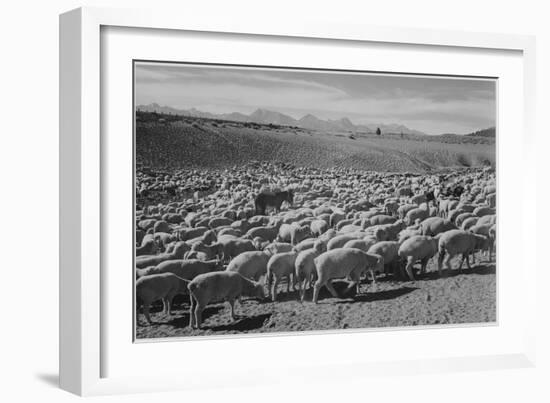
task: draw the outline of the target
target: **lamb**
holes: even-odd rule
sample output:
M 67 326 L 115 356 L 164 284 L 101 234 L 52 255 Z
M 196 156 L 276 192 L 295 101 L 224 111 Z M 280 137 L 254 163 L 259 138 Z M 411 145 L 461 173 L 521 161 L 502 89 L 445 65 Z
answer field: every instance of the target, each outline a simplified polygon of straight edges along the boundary
M 165 261 L 155 266 L 151 266 L 144 269 L 137 269 L 136 272 L 137 278 L 140 278 L 151 275 L 165 273 L 172 273 L 186 280 L 191 280 L 197 275 L 209 272 L 224 270 L 219 260 L 204 261 L 196 259 L 178 259 Z
M 228 271 L 216 272 L 199 275 L 188 284 L 188 288 L 190 296 L 190 328 L 200 328 L 202 324 L 202 313 L 209 302 L 228 301 L 231 309 L 231 317 L 234 322 L 236 319 L 234 305 L 236 299 L 242 296 L 246 296 L 264 299 L 264 290 L 262 285 L 246 278 L 236 272 Z
M 294 251 L 289 251 L 291 252 L 278 253 L 270 257 L 270 258 L 267 264 L 267 273 L 265 281 L 268 291 L 268 294 L 270 289 L 273 302 L 276 302 L 277 292 L 277 287 L 281 279 L 286 277 L 287 281 L 287 293 L 290 293 L 291 277 L 294 277 L 295 265 L 295 261 L 298 253 Z M 292 284 L 294 289 L 295 284 Z
M 152 303 L 157 300 L 162 299 L 163 305 L 163 313 L 170 315 L 172 314 L 172 301 L 174 296 L 178 294 L 188 294 L 188 281 L 172 273 L 162 273 L 143 277 L 136 281 L 136 300 L 142 302 L 144 315 L 148 323 L 152 324 L 149 311 Z M 136 314 L 136 323 L 140 323 L 137 319 L 137 311 Z
M 411 281 L 415 281 L 412 269 L 414 263 L 420 260 L 421 262 L 421 274 L 425 273 L 428 261 L 438 252 L 438 245 L 437 238 L 433 238 L 429 236 L 419 235 L 410 238 L 401 244 L 398 251 L 398 256 L 406 262 L 405 270 L 408 276 Z
M 332 279 L 339 278 L 350 277 L 352 281 L 349 288 L 356 286 L 358 291 L 361 275 L 368 270 L 370 270 L 374 280 L 373 270 L 383 271 L 384 262 L 382 257 L 378 255 L 373 255 L 353 248 L 347 249 L 336 249 L 325 252 L 316 258 L 314 260 L 318 278 L 314 286 L 313 302 L 317 303 L 319 292 L 322 286 L 325 285 L 329 291 L 334 297 L 338 296 L 332 284 Z
M 295 260 L 295 274 L 294 281 L 298 284 L 300 299 L 303 302 L 304 301 L 306 285 L 311 288 L 312 284 L 316 279 L 316 273 L 314 259 L 322 253 L 326 251 L 326 247 L 322 241 L 316 241 L 312 249 L 308 249 L 298 253 Z
M 386 224 L 390 224 L 394 223 L 397 219 L 397 217 L 385 215 L 383 214 L 378 214 L 366 220 L 367 227 L 370 226 L 381 225 Z
M 451 270 L 450 259 L 458 254 L 462 254 L 462 259 L 458 270 L 461 270 L 465 258 L 469 269 L 470 268 L 469 255 L 480 249 L 486 249 L 488 245 L 488 239 L 486 236 L 474 234 L 473 233 L 457 229 L 445 233 L 440 237 L 438 247 L 439 251 L 438 270 L 441 275 L 443 261 L 445 260 L 445 265 L 447 269 Z
M 251 251 L 247 252 L 244 252 L 232 259 L 226 269 L 226 271 L 236 272 L 247 278 L 257 281 L 264 275 L 267 273 L 267 264 L 271 255 L 267 253 L 259 251 Z
M 390 268 L 395 269 L 395 264 L 398 263 L 398 252 L 400 245 L 398 242 L 392 241 L 383 241 L 373 244 L 367 251 L 368 253 L 373 254 L 379 255 L 383 258 L 384 262 L 384 273 L 388 273 Z
M 423 221 L 420 225 L 421 235 L 434 236 L 440 233 L 448 231 L 452 229 L 457 229 L 456 225 L 449 220 L 444 219 L 440 217 L 430 217 Z

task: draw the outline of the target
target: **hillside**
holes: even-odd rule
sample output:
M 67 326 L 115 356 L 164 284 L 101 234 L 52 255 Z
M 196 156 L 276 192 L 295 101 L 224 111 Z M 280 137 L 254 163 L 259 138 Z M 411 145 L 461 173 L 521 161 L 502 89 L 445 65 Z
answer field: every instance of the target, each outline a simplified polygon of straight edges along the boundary
M 138 164 L 154 167 L 218 167 L 231 166 L 248 162 L 252 160 L 291 163 L 295 165 L 323 168 L 352 168 L 366 170 L 404 172 L 426 172 L 445 168 L 479 166 L 495 163 L 495 146 L 490 144 L 450 143 L 403 138 L 393 135 L 376 136 L 365 133 L 353 136 L 344 132 L 324 132 L 271 124 L 267 125 L 197 118 L 183 118 L 176 116 L 138 113 L 136 125 L 136 152 Z
M 416 135 L 425 135 L 421 132 L 398 124 L 382 124 L 384 123 L 361 125 L 355 125 L 346 117 L 336 120 L 323 120 L 311 114 L 307 114 L 301 118 L 297 119 L 279 112 L 259 108 L 249 115 L 233 112 L 234 113 L 215 114 L 198 110 L 194 108 L 187 110 L 174 108 L 153 103 L 146 105 L 137 105 L 136 110 L 142 112 L 153 112 L 161 114 L 178 115 L 182 117 L 190 117 L 231 121 L 238 122 L 251 122 L 261 124 L 273 124 L 314 130 L 327 131 L 341 131 L 358 132 L 358 131 L 374 133 L 378 127 L 385 133 L 391 133 L 395 134 L 400 133 Z

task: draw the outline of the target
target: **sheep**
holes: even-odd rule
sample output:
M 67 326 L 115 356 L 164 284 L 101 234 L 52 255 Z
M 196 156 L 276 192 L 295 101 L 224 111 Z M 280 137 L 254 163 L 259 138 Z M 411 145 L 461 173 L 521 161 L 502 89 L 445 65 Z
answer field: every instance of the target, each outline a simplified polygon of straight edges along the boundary
M 314 259 L 317 275 L 317 280 L 314 286 L 313 302 L 317 303 L 320 288 L 325 284 L 329 291 L 334 297 L 338 297 L 337 293 L 332 285 L 332 279 L 339 278 L 350 277 L 352 281 L 349 288 L 355 285 L 358 292 L 360 278 L 363 272 L 370 270 L 374 280 L 373 270 L 383 271 L 384 262 L 382 257 L 378 255 L 373 255 L 358 249 L 351 248 L 347 249 L 342 249 L 328 250 Z
M 355 239 L 361 239 L 362 237 L 363 236 L 353 233 L 349 233 L 351 234 L 339 235 L 338 235 L 328 241 L 327 246 L 327 250 L 338 249 L 336 248 L 341 248 L 349 241 Z
M 290 242 L 292 245 L 296 245 L 300 242 L 305 239 L 310 235 L 310 231 L 309 226 L 305 226 L 301 227 L 296 225 L 297 226 L 292 226 L 291 230 L 290 231 Z
M 467 230 L 473 226 L 476 225 L 479 219 L 477 216 L 475 217 L 471 217 L 466 219 L 462 222 L 461 229 L 463 230 Z
M 316 237 L 320 236 L 324 233 L 329 229 L 329 225 L 326 221 L 319 219 L 317 219 L 310 222 L 310 230 L 312 235 Z
M 477 224 L 469 228 L 469 232 L 471 232 L 475 234 L 482 235 L 488 238 L 488 241 L 486 246 L 487 254 L 489 257 L 489 261 L 491 261 L 492 252 L 493 246 L 493 240 L 494 238 L 491 233 L 491 228 L 493 228 L 495 224 L 485 224 L 481 225 Z
M 422 221 L 427 218 L 428 218 L 429 212 L 427 208 L 418 207 L 408 211 L 405 216 L 404 220 L 407 225 L 411 225 L 415 223 L 418 218 L 421 222 Z
M 185 228 L 180 230 L 178 234 L 179 238 L 181 241 L 185 241 L 202 236 L 205 232 L 209 230 L 209 228 L 205 226 L 201 226 L 203 227 L 189 228 Z
M 140 256 L 136 257 L 135 262 L 135 266 L 139 269 L 144 268 L 150 266 L 157 265 L 165 261 L 177 259 L 180 259 L 192 248 L 184 242 L 179 241 L 176 245 L 171 253 L 165 253 L 157 255 L 152 255 Z
M 398 242 L 392 241 L 382 241 L 371 245 L 367 252 L 371 254 L 379 255 L 383 258 L 384 262 L 384 273 L 388 273 L 390 268 L 394 269 L 395 263 L 398 263 L 398 252 L 400 245 Z
M 172 314 L 172 301 L 174 296 L 178 294 L 188 294 L 188 281 L 172 273 L 164 273 L 147 276 L 141 278 L 136 281 L 136 300 L 142 302 L 144 315 L 148 323 L 152 324 L 149 311 L 152 303 L 157 300 L 162 299 L 163 305 L 163 313 L 170 315 Z M 137 311 L 136 314 L 136 323 L 140 323 L 137 319 Z
M 419 235 L 410 238 L 401 244 L 398 251 L 398 256 L 406 262 L 405 270 L 408 276 L 411 281 L 415 281 L 412 269 L 415 262 L 419 260 L 421 261 L 421 274 L 425 273 L 428 261 L 438 252 L 438 245 L 437 238 L 433 238 L 429 236 Z
M 236 319 L 234 307 L 235 300 L 243 296 L 253 297 L 263 299 L 264 297 L 264 290 L 262 285 L 246 278 L 236 272 L 228 271 L 218 272 L 206 273 L 198 276 L 189 283 L 187 287 L 190 295 L 190 328 L 200 328 L 202 324 L 202 313 L 206 306 L 212 302 L 225 301 L 229 302 L 231 313 L 231 318 L 234 322 Z
M 312 238 L 307 238 L 296 245 L 293 248 L 296 252 L 300 252 L 309 249 L 313 248 L 315 243 L 318 241 L 323 243 L 324 245 L 324 242 L 318 239 Z
M 474 213 L 466 212 L 461 214 L 456 217 L 455 223 L 457 227 L 461 227 L 463 223 L 466 219 L 471 218 L 477 217 Z
M 264 248 L 263 247 L 264 252 L 268 252 L 271 256 L 278 253 L 289 252 L 293 250 L 293 246 L 292 245 L 288 243 L 279 242 L 275 242 L 268 245 Z
M 324 243 L 320 241 L 316 241 L 313 247 L 298 253 L 295 260 L 295 281 L 298 285 L 300 297 L 300 301 L 304 301 L 306 285 L 309 283 L 308 287 L 311 288 L 312 284 L 316 279 L 316 273 L 314 259 L 327 250 Z
M 397 219 L 397 217 L 385 215 L 383 214 L 379 214 L 372 217 L 365 221 L 366 226 L 363 227 L 366 228 L 370 226 L 371 226 L 387 224 L 391 224 L 395 222 Z
M 166 221 L 160 220 L 154 223 L 153 229 L 154 233 L 162 232 L 167 233 L 171 232 L 169 224 Z
M 406 204 L 401 206 L 400 206 L 397 211 L 397 214 L 399 218 L 403 220 L 406 216 L 409 211 L 415 209 L 419 207 L 415 204 Z
M 260 251 L 250 251 L 248 252 L 244 252 L 232 259 L 226 269 L 228 271 L 236 272 L 247 278 L 257 281 L 264 275 L 267 273 L 267 265 L 268 261 L 271 256 L 270 254 Z
M 272 225 L 274 226 L 257 227 L 249 229 L 246 234 L 244 238 L 248 239 L 252 239 L 258 236 L 266 240 L 271 242 L 277 237 L 279 230 L 280 225 Z
M 204 244 L 202 241 L 196 243 L 191 246 L 191 251 L 202 252 L 207 256 L 207 260 L 213 259 L 223 254 L 223 245 L 220 243 L 216 243 L 209 245 Z
M 477 222 L 478 225 L 493 224 L 497 223 L 496 222 L 496 215 L 494 214 L 492 215 L 485 215 L 479 218 L 479 219 Z
M 495 214 L 495 209 L 488 206 L 482 206 L 478 207 L 472 212 L 479 217 L 481 217 Z
M 224 237 L 219 239 L 220 251 L 222 258 L 223 262 L 228 262 L 232 258 L 241 254 L 248 251 L 253 251 L 257 250 L 257 249 L 253 241 L 249 239 L 235 238 Z
M 465 258 L 469 269 L 470 268 L 469 255 L 480 249 L 486 249 L 488 245 L 488 238 L 482 235 L 478 235 L 473 233 L 457 229 L 446 232 L 440 237 L 438 247 L 439 251 L 438 270 L 440 276 L 442 271 L 442 264 L 445 259 L 445 265 L 449 270 L 451 269 L 450 260 L 453 257 L 458 254 L 462 254 L 462 257 L 460 265 L 458 269 L 460 272 Z
M 370 249 L 369 248 L 377 242 L 377 240 L 369 237 L 370 238 L 357 239 L 353 239 L 348 241 L 344 244 L 343 248 L 354 248 L 362 250 L 366 252 Z
M 136 269 L 136 277 L 140 278 L 151 275 L 165 273 L 172 273 L 186 280 L 191 280 L 199 274 L 215 271 L 224 270 L 219 260 L 204 261 L 196 259 L 176 259 L 162 262 L 156 266 L 152 266 L 142 269 Z
M 278 230 L 278 234 L 276 238 L 277 241 L 282 242 L 290 243 L 291 239 L 291 233 L 292 225 L 290 224 L 282 224 Z
M 135 248 L 136 254 L 136 256 L 151 255 L 156 253 L 158 249 L 157 243 L 154 240 L 150 239 L 142 245 Z
M 295 263 L 297 252 L 293 251 L 288 252 L 278 253 L 271 256 L 267 264 L 267 272 L 265 280 L 265 283 L 268 289 L 268 296 L 270 290 L 271 292 L 272 299 L 275 303 L 277 295 L 277 287 L 281 279 L 287 277 L 287 293 L 290 293 L 291 280 L 291 276 L 294 280 Z M 292 284 L 294 290 L 295 284 Z
M 440 217 L 430 217 L 423 221 L 420 225 L 420 231 L 421 235 L 434 236 L 440 233 L 453 229 L 457 228 L 455 224 L 448 220 L 444 219 Z

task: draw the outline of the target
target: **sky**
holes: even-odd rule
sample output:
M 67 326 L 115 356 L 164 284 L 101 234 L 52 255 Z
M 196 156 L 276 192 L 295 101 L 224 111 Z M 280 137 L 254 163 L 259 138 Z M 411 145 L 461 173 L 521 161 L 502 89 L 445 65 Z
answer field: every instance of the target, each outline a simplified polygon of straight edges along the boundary
M 354 124 L 400 124 L 430 134 L 454 133 L 464 134 L 496 125 L 496 80 L 481 79 L 359 73 L 221 66 L 213 66 L 140 62 L 135 64 L 135 105 L 155 103 L 180 109 L 194 108 L 211 113 L 223 113 L 238 112 L 249 114 L 259 108 L 267 109 L 287 114 L 297 119 L 309 113 L 323 119 L 339 119 L 347 116 Z

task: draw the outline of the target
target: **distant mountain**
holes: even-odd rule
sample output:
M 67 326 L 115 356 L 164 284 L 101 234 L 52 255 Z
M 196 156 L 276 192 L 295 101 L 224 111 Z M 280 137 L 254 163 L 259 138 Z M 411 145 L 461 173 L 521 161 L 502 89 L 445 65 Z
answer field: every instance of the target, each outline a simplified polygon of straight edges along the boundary
M 249 115 L 235 112 L 222 114 L 214 114 L 198 110 L 194 108 L 187 110 L 174 108 L 167 106 L 162 106 L 156 103 L 145 105 L 139 105 L 135 108 L 139 111 L 181 115 L 201 118 L 226 120 L 242 122 L 251 122 L 263 124 L 272 124 L 288 126 L 295 126 L 307 129 L 323 131 L 345 131 L 374 133 L 378 127 L 383 134 L 389 133 L 392 134 L 405 134 L 426 135 L 423 132 L 409 128 L 403 125 L 397 124 L 370 124 L 356 125 L 352 123 L 350 119 L 346 117 L 336 120 L 323 120 L 311 114 L 308 114 L 297 120 L 292 117 L 279 112 L 259 108 Z

